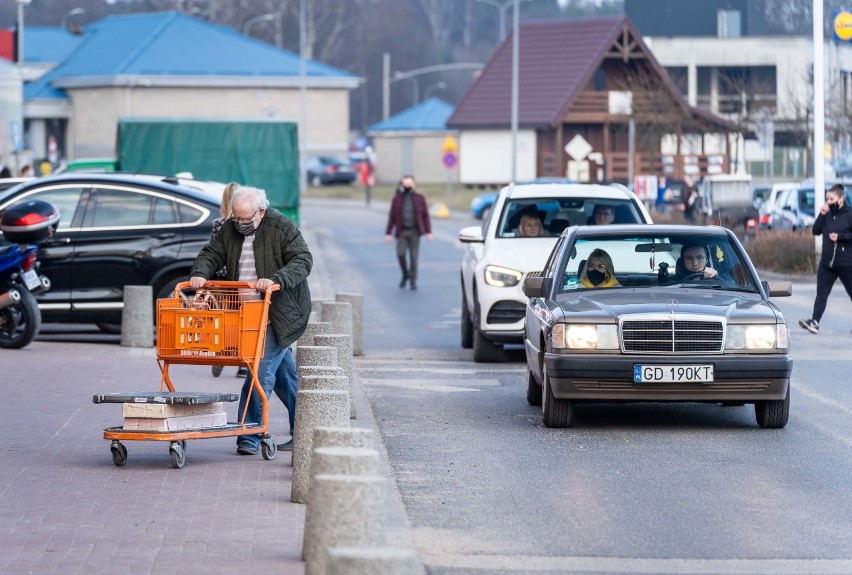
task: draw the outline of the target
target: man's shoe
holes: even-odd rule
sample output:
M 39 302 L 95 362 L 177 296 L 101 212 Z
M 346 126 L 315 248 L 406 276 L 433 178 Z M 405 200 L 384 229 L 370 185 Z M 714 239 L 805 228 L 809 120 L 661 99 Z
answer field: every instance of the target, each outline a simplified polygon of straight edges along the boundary
M 401 280 L 400 281 L 399 286 L 400 288 L 404 288 L 408 279 L 406 276 L 403 276 Z
M 800 318 L 799 325 L 812 333 L 817 334 L 819 333 L 819 324 L 817 320 L 811 319 L 805 320 Z
M 259 450 L 259 446 L 249 441 L 243 441 L 238 444 L 237 453 L 241 455 L 253 455 L 257 454 Z
M 245 367 L 239 367 L 237 373 L 236 372 L 236 377 L 240 377 L 245 378 L 248 374 L 248 369 Z
M 417 289 L 417 287 L 414 281 L 412 281 L 410 285 L 410 289 L 413 291 L 416 291 Z
M 277 449 L 280 451 L 292 451 L 293 449 L 293 439 L 290 439 L 290 440 L 284 443 L 280 444 L 277 445 Z

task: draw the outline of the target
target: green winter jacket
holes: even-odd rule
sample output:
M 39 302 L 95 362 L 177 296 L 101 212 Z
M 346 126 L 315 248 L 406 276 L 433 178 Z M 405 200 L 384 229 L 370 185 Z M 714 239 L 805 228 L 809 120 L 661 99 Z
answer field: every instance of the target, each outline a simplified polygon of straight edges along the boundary
M 304 333 L 311 311 L 311 298 L 307 280 L 314 261 L 308 247 L 295 223 L 275 209 L 268 208 L 255 233 L 254 250 L 258 278 L 270 278 L 282 287 L 272 294 L 269 312 L 269 318 L 281 347 L 285 348 L 293 343 Z M 239 260 L 244 236 L 237 231 L 233 222 L 228 218 L 217 233 L 198 255 L 190 272 L 190 277 L 212 278 L 217 270 L 227 265 L 227 275 L 225 280 L 232 281 L 238 280 Z

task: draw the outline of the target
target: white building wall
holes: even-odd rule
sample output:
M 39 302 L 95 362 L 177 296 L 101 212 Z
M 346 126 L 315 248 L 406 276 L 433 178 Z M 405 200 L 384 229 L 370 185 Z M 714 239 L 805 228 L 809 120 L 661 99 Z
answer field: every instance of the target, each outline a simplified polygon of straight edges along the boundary
M 298 89 L 276 88 L 153 88 L 137 86 L 76 89 L 68 89 L 72 104 L 72 118 L 69 126 L 68 143 L 70 158 L 114 155 L 117 120 L 123 116 L 161 117 L 178 116 L 216 118 L 276 118 L 300 121 L 300 98 Z M 306 153 L 310 155 L 327 154 L 344 155 L 348 149 L 349 106 L 349 91 L 345 89 L 309 90 L 307 92 L 307 112 Z
M 512 165 L 512 133 L 508 130 L 461 130 L 459 137 L 459 154 L 460 166 L 459 179 L 462 184 L 505 184 L 512 181 L 511 169 Z M 516 180 L 520 181 L 534 179 L 536 175 L 537 147 L 535 130 L 519 130 L 517 134 Z

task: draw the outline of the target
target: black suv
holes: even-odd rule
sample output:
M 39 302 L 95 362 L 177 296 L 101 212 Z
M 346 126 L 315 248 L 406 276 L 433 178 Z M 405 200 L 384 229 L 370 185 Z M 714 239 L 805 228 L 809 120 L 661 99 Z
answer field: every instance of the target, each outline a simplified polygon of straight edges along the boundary
M 0 213 L 19 202 L 32 199 L 46 200 L 60 209 L 61 218 L 55 235 L 41 244 L 38 256 L 41 266 L 39 272 L 50 279 L 52 288 L 37 297 L 44 322 L 96 323 L 108 332 L 121 322 L 123 304 L 123 288 L 127 285 L 151 285 L 155 298 L 169 296 L 179 281 L 185 281 L 197 254 L 209 240 L 214 219 L 220 216 L 220 196 L 181 184 L 174 178 L 156 178 L 126 174 L 71 174 L 36 179 L 0 193 Z

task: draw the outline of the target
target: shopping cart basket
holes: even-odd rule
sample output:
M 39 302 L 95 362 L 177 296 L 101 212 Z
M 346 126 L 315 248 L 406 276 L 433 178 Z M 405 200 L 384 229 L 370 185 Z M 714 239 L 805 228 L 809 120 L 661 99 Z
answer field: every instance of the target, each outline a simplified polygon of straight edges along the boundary
M 180 469 L 185 465 L 186 440 L 252 434 L 260 434 L 262 455 L 267 461 L 275 458 L 278 449 L 268 433 L 268 402 L 258 378 L 258 371 L 264 348 L 271 291 L 279 289 L 278 285 L 261 295 L 257 293 L 254 282 L 207 281 L 204 287 L 196 291 L 193 297 L 185 297 L 182 291 L 190 287 L 188 282 L 178 283 L 172 298 L 157 299 L 157 358 L 162 377 L 159 391 L 99 394 L 93 397 L 94 403 L 154 404 L 172 406 L 171 411 L 164 407 L 161 413 L 193 413 L 193 408 L 203 413 L 203 406 L 219 402 L 238 400 L 238 394 L 228 393 L 223 394 L 176 392 L 169 373 L 169 365 L 174 364 L 244 366 L 248 369 L 256 395 L 251 393 L 238 422 L 228 422 L 176 429 L 165 416 L 158 429 L 128 427 L 126 419 L 124 426 L 104 428 L 104 438 L 110 440 L 113 463 L 121 467 L 127 462 L 127 448 L 120 442 L 145 440 L 168 441 L 172 467 Z M 245 422 L 249 401 L 259 396 L 262 406 L 262 419 L 260 423 Z

